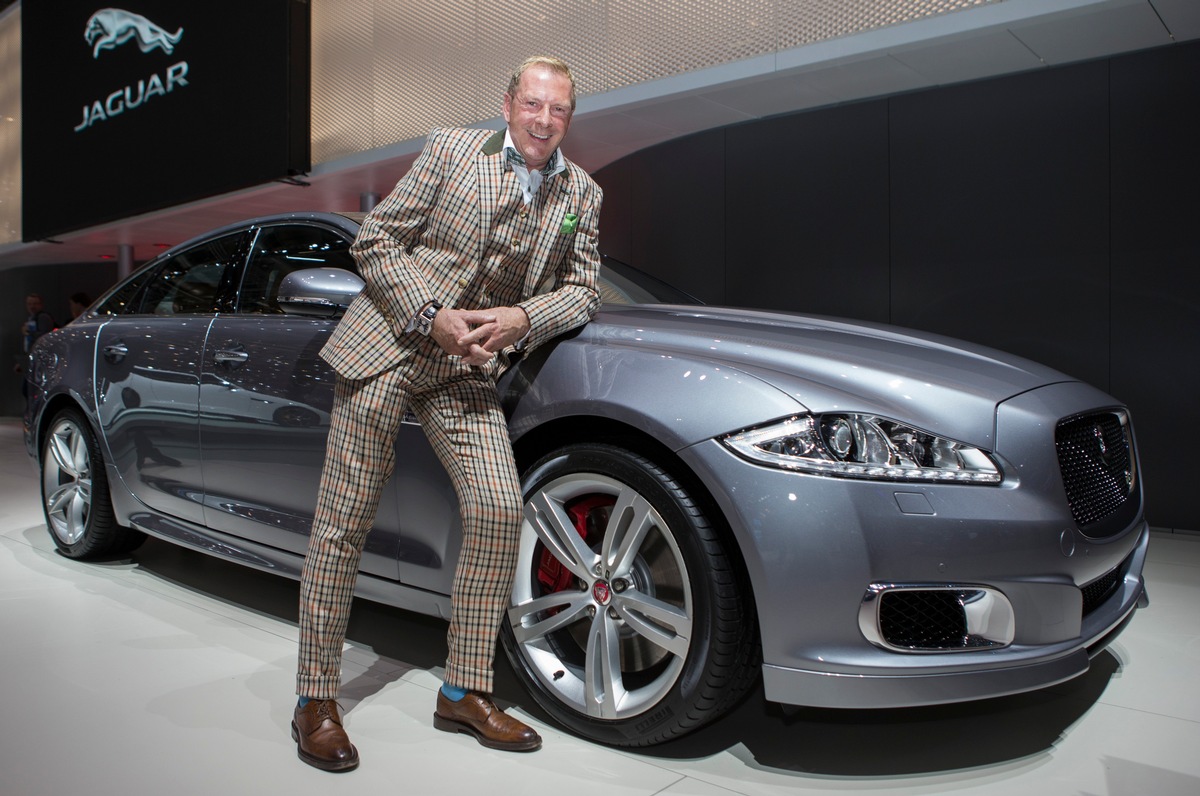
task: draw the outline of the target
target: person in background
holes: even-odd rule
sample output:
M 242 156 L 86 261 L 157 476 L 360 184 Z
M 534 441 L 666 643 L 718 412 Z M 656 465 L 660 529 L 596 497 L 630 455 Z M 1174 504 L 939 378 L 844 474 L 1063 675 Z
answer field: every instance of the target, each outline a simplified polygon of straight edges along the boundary
M 24 355 L 19 363 L 14 366 L 14 372 L 23 373 L 23 365 L 35 343 L 40 337 L 56 328 L 56 324 L 52 316 L 45 311 L 42 297 L 36 293 L 29 293 L 25 298 L 25 304 L 28 318 L 21 324 L 20 331 L 23 342 L 23 349 Z M 21 387 L 23 397 L 28 397 L 28 387 L 23 377 Z
M 26 354 L 30 352 L 36 340 L 56 327 L 53 317 L 45 311 L 42 297 L 36 293 L 30 293 L 24 298 L 28 317 L 21 327 L 21 333 L 23 337 L 23 349 Z
M 71 295 L 68 299 L 72 320 L 79 317 L 87 308 L 91 304 L 91 300 L 87 293 L 82 292 L 78 292 Z

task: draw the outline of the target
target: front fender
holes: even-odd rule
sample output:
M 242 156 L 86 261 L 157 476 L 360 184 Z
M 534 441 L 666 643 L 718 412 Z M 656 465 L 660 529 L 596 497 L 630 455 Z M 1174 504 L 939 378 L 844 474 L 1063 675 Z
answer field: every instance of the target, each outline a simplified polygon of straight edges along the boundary
M 645 350 L 577 336 L 540 347 L 505 374 L 499 385 L 514 440 L 541 425 L 560 418 L 582 416 L 610 419 L 640 429 L 675 452 L 705 439 L 806 409 L 799 402 L 758 378 L 736 368 L 704 361 L 688 355 Z
M 27 379 L 29 391 L 29 399 L 26 412 L 25 437 L 27 452 L 36 460 L 40 455 L 40 442 L 47 423 L 68 402 L 80 409 L 92 425 L 94 431 L 98 431 L 95 421 L 96 400 L 94 378 L 94 357 L 98 331 L 105 323 L 85 323 L 76 322 L 47 334 L 38 340 L 29 358 Z M 104 446 L 103 436 L 96 434 Z

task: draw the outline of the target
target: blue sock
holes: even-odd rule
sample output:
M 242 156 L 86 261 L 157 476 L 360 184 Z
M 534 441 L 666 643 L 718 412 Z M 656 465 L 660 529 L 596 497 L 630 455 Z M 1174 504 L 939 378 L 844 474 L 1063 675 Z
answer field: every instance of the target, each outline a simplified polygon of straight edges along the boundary
M 453 686 L 448 683 L 444 682 L 440 689 L 441 693 L 445 695 L 447 699 L 453 702 L 458 702 L 469 692 L 465 689 Z
M 310 700 L 309 697 L 299 696 L 297 706 L 302 709 Z

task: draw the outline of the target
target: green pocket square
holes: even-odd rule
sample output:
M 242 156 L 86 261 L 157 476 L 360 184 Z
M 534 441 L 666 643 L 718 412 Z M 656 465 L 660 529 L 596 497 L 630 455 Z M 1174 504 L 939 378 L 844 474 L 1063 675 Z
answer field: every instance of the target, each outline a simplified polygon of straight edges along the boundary
M 576 230 L 578 222 L 578 215 L 571 213 L 564 214 L 565 215 L 558 234 L 573 234 Z

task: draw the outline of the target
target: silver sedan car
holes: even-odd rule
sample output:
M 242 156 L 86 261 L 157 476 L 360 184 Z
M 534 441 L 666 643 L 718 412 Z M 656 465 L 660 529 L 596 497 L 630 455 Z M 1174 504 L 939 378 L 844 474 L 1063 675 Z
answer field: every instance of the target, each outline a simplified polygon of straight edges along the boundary
M 503 648 L 532 698 L 568 730 L 602 743 L 633 746 L 665 742 L 715 719 L 735 705 L 761 676 L 767 700 L 796 705 L 850 708 L 899 707 L 972 700 L 1042 688 L 1078 676 L 1145 602 L 1142 573 L 1149 538 L 1130 412 L 1105 393 L 1036 363 L 951 339 L 887 326 L 794 314 L 711 307 L 607 259 L 602 272 L 603 307 L 594 321 L 519 360 L 498 383 L 524 483 L 525 515 L 518 569 L 501 635 Z M 30 360 L 27 447 L 40 466 L 47 526 L 60 552 L 78 559 L 129 553 L 149 535 L 292 578 L 301 570 L 323 460 L 334 378 L 317 353 L 361 284 L 348 250 L 362 216 L 309 212 L 256 219 L 220 229 L 165 252 L 107 293 L 79 319 L 39 340 Z M 418 425 L 409 417 L 396 442 L 398 464 L 361 560 L 360 596 L 446 618 L 461 534 L 456 497 Z

